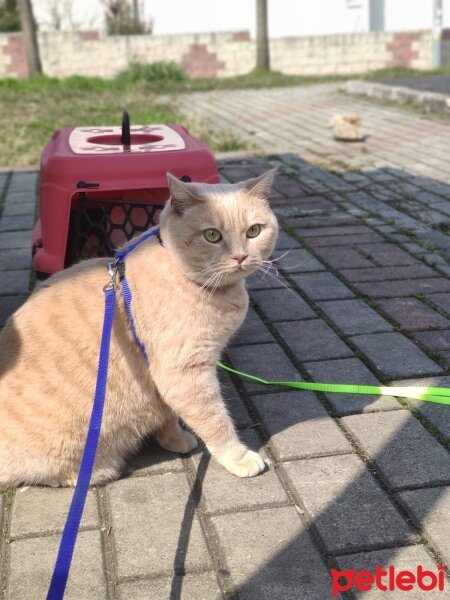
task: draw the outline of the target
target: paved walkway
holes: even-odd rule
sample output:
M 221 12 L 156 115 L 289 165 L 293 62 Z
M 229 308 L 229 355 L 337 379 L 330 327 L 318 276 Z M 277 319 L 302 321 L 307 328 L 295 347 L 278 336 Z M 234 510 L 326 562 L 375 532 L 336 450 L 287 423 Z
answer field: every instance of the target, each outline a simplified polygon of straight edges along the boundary
M 378 81 L 384 85 L 388 85 L 405 87 L 416 90 L 434 92 L 444 94 L 448 96 L 450 95 L 450 75 L 431 75 L 430 76 L 412 77 L 403 77 L 380 80 Z
M 332 598 L 329 569 L 374 569 L 376 564 L 415 571 L 418 565 L 435 572 L 438 564 L 450 565 L 450 408 L 389 397 L 351 397 L 269 389 L 225 375 L 222 386 L 243 439 L 266 455 L 272 466 L 256 479 L 242 480 L 229 475 L 200 451 L 184 459 L 158 450 L 150 440 L 133 463 L 134 475 L 90 492 L 67 595 L 69 599 L 184 600 L 324 600 Z M 445 148 L 449 145 L 449 126 L 413 114 L 341 96 L 331 86 L 293 90 L 213 93 L 183 103 L 213 116 L 216 125 L 244 132 L 272 156 L 227 157 L 219 162 L 223 176 L 231 182 L 257 174 L 274 164 L 281 166 L 271 201 L 283 226 L 275 256 L 285 253 L 279 279 L 255 276 L 250 283 L 252 305 L 246 322 L 226 353 L 232 365 L 271 378 L 363 383 L 406 381 L 411 385 L 450 384 L 450 288 L 444 220 L 439 230 L 432 218 L 447 215 L 450 208 Z M 27 488 L 1 497 L 0 598 L 11 600 L 43 599 L 71 491 Z M 14 173 L 0 176 L 4 208 L 0 222 L 1 320 L 27 297 L 29 281 L 28 250 L 36 190 L 36 173 Z M 342 145 L 332 141 L 327 126 L 328 118 L 337 110 L 361 113 L 369 136 L 365 144 Z M 367 592 L 342 598 L 438 599 L 445 593 L 412 591 Z

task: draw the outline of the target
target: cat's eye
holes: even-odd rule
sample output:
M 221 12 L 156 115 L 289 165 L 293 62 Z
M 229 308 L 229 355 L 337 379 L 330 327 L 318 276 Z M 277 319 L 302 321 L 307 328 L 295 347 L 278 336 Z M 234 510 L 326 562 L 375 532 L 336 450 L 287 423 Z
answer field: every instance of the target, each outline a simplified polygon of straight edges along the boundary
M 261 230 L 261 226 L 258 224 L 254 224 L 247 230 L 246 235 L 249 238 L 254 238 L 258 236 L 260 234 Z
M 213 243 L 218 243 L 222 238 L 222 234 L 217 229 L 211 228 L 210 229 L 206 229 L 204 232 L 204 236 L 207 241 Z

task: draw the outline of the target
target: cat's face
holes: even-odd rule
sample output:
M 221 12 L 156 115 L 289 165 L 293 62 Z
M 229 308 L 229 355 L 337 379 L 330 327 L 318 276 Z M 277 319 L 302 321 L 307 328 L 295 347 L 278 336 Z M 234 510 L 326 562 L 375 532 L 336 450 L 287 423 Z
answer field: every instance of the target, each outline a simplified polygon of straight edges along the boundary
M 168 180 L 171 196 L 161 216 L 160 222 L 163 241 L 176 260 L 187 277 L 201 284 L 210 287 L 220 287 L 237 281 L 258 270 L 273 251 L 278 233 L 277 220 L 270 208 L 267 200 L 275 170 L 271 170 L 257 178 L 238 184 L 215 184 L 185 183 L 168 174 Z

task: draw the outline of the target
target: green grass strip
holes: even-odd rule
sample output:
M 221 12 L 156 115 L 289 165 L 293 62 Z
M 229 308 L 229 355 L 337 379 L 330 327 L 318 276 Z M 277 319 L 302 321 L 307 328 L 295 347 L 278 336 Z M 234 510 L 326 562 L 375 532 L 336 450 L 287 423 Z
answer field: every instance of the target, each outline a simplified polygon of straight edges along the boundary
M 450 388 L 423 386 L 425 387 L 403 386 L 370 386 L 350 384 L 319 383 L 315 382 L 279 381 L 271 381 L 245 372 L 239 371 L 219 361 L 218 366 L 222 369 L 249 380 L 254 381 L 262 385 L 266 385 L 304 390 L 323 392 L 368 395 L 387 395 L 420 400 L 439 404 L 450 405 Z

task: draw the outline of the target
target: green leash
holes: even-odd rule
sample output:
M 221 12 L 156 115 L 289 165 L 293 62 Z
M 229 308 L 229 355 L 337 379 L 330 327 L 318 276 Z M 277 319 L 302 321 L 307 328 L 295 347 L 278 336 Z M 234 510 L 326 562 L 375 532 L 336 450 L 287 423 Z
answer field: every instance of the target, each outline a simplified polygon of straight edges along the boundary
M 224 370 L 249 380 L 265 385 L 291 388 L 303 390 L 338 393 L 373 395 L 387 395 L 415 399 L 439 404 L 450 405 L 450 388 L 438 387 L 431 387 L 395 386 L 391 387 L 387 386 L 369 386 L 349 384 L 316 383 L 312 382 L 278 381 L 270 381 L 235 369 L 219 361 L 218 366 Z

